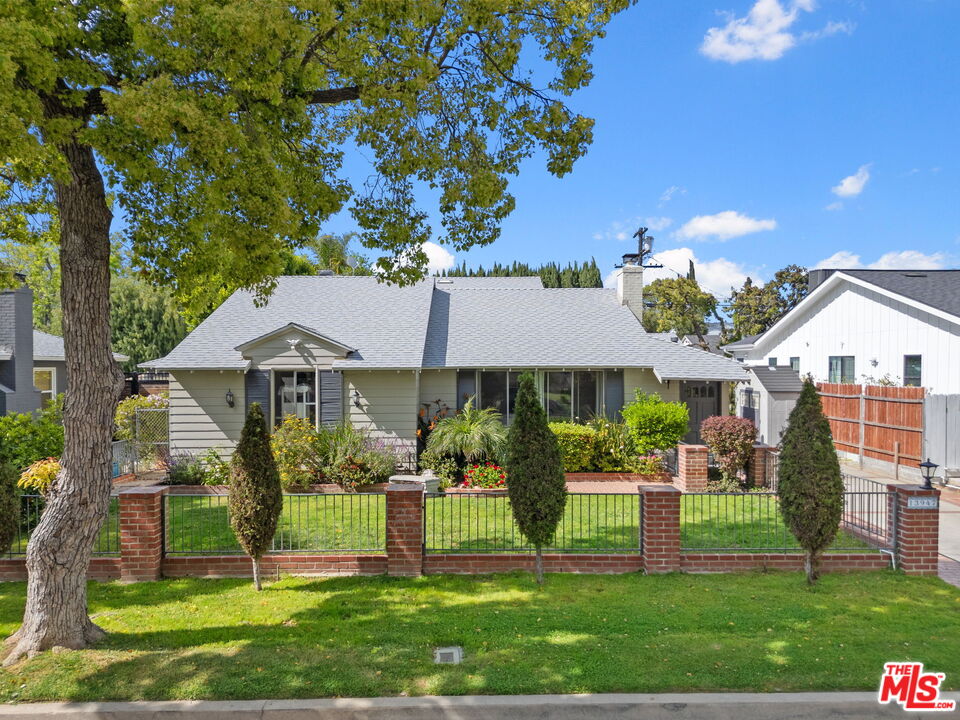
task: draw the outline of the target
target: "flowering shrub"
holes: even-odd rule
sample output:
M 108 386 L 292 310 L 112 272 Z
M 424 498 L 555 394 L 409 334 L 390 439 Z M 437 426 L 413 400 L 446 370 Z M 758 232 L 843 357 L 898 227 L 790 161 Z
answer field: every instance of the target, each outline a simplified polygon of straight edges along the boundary
M 661 457 L 654 455 L 644 455 L 634 458 L 632 463 L 634 472 L 641 474 L 648 474 L 652 475 L 664 472 L 665 468 L 663 460 Z
M 468 465 L 464 473 L 462 487 L 487 488 L 506 488 L 506 484 L 507 476 L 505 470 L 500 466 L 491 462 L 483 464 L 476 464 Z
M 309 421 L 288 414 L 275 430 L 271 438 L 271 446 L 277 465 L 283 490 L 305 487 L 317 481 L 321 465 L 321 453 L 318 447 L 317 431 Z
M 61 468 L 59 458 L 49 457 L 32 463 L 21 475 L 16 485 L 22 489 L 32 490 L 44 495 L 48 491 L 52 483 L 56 478 Z
M 629 427 L 624 423 L 618 422 L 602 417 L 597 417 L 591 420 L 589 426 L 594 432 L 592 463 L 592 470 L 599 472 L 618 472 L 637 471 L 635 467 L 637 455 L 636 444 Z
M 738 482 L 738 473 L 745 468 L 750 457 L 757 432 L 755 425 L 749 419 L 732 416 L 714 416 L 705 419 L 701 425 L 701 435 L 705 443 L 712 453 L 719 467 L 723 483 L 730 487 Z

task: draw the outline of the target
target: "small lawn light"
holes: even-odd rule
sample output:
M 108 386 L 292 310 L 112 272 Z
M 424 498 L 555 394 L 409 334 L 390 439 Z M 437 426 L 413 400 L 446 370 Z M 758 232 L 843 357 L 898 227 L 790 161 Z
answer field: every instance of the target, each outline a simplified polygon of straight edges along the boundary
M 229 407 L 233 408 L 235 404 L 235 397 L 230 388 L 226 393 L 225 398 L 226 402 Z
M 923 485 L 921 487 L 924 489 L 932 489 L 931 479 L 935 476 L 938 465 L 932 462 L 928 457 L 926 461 L 919 464 L 924 481 Z

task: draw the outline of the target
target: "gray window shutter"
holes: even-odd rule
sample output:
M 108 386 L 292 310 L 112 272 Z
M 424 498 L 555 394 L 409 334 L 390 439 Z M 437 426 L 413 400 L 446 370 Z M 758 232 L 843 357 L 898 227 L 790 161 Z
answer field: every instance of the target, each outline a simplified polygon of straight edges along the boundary
M 323 426 L 338 425 L 343 419 L 343 384 L 342 373 L 335 371 L 319 371 L 320 383 L 320 421 Z
M 605 416 L 609 419 L 617 421 L 621 420 L 621 413 L 624 403 L 624 377 L 622 371 L 614 370 L 608 370 L 604 372 L 604 400 Z
M 248 370 L 245 375 L 245 411 L 249 412 L 250 405 L 254 402 L 259 402 L 261 405 L 269 427 L 273 426 L 272 425 L 270 387 L 270 370 Z

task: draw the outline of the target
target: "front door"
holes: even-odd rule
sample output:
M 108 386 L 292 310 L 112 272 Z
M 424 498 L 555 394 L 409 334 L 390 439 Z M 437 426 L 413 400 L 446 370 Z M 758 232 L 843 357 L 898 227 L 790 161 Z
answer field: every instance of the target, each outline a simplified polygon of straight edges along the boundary
M 687 444 L 701 444 L 700 427 L 701 423 L 708 417 L 720 414 L 721 382 L 682 381 L 680 390 L 681 400 L 688 406 L 689 418 L 688 431 L 683 440 Z

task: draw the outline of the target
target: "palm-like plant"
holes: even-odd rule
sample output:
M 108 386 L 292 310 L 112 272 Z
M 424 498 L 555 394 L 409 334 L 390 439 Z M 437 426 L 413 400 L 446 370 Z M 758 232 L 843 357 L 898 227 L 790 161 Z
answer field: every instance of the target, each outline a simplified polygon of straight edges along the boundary
M 441 419 L 431 433 L 427 441 L 427 450 L 439 456 L 447 455 L 468 462 L 475 462 L 483 460 L 499 460 L 502 456 L 506 439 L 506 430 L 501 421 L 501 415 L 491 408 L 479 409 L 474 407 L 474 398 L 470 398 L 458 414 Z

